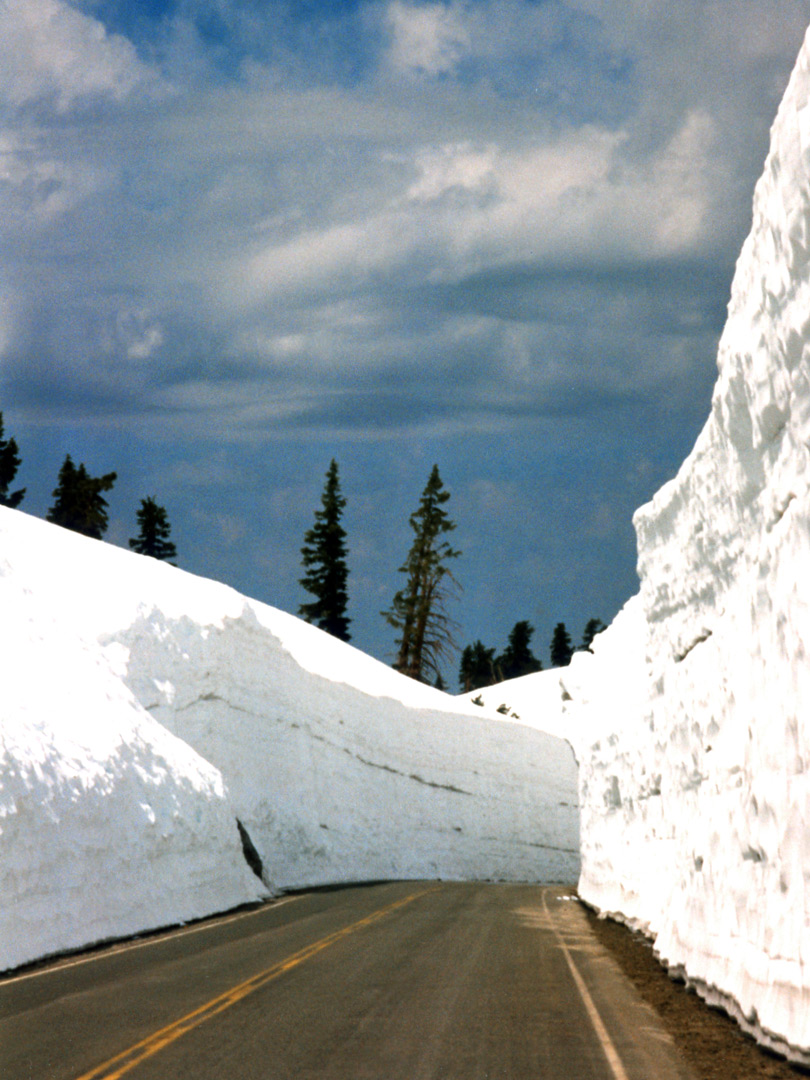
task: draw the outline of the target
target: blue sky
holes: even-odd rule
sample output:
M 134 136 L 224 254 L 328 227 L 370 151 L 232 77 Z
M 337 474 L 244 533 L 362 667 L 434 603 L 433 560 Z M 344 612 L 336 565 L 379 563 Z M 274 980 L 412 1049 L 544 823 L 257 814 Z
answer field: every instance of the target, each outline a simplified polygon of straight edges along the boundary
M 0 411 L 23 456 L 24 511 L 45 516 L 65 452 L 97 474 L 117 470 L 108 539 L 126 546 L 140 498 L 152 494 L 167 508 L 183 566 L 293 612 L 306 597 L 298 585 L 302 536 L 312 523 L 330 458 L 337 458 L 346 498 L 353 641 L 384 660 L 393 652 L 393 637 L 378 613 L 390 604 L 409 541 L 407 521 L 435 461 L 450 492 L 462 592 L 453 610 L 461 646 L 478 637 L 501 649 L 514 622 L 529 618 L 544 662 L 554 623 L 564 620 L 577 640 L 591 615 L 608 621 L 637 588 L 632 513 L 675 473 L 708 415 L 717 349 L 736 256 L 749 226 L 752 192 L 767 150 L 768 132 L 810 18 L 810 0 L 534 0 L 470 0 L 466 3 L 95 0 L 0 0 Z

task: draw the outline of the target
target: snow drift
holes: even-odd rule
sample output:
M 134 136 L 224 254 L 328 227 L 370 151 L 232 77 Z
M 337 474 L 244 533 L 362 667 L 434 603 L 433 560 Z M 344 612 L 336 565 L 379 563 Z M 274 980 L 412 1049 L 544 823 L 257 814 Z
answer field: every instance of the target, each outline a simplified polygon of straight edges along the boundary
M 578 657 L 562 678 L 568 722 L 579 734 L 583 862 L 580 890 L 586 900 L 647 930 L 664 962 L 682 971 L 708 1000 L 724 1005 L 756 1038 L 796 1059 L 810 1063 L 810 667 L 810 466 L 810 38 L 808 34 L 773 128 L 770 153 L 755 193 L 752 229 L 739 258 L 718 359 L 719 374 L 709 420 L 676 478 L 636 513 L 641 590 L 613 627 L 595 642 L 594 657 Z
M 513 724 L 498 723 L 280 611 L 246 599 L 225 586 L 61 529 L 18 512 L 0 509 L 0 970 L 44 955 L 233 907 L 294 886 L 388 878 L 457 878 L 572 882 L 579 871 L 576 763 L 566 742 Z

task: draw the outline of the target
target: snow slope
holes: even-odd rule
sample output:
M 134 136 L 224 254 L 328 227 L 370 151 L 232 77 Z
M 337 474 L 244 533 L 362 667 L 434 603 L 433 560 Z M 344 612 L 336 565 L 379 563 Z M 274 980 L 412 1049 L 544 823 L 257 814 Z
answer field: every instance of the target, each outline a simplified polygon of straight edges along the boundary
M 560 669 L 550 669 L 508 680 L 459 695 L 458 700 L 470 704 L 477 704 L 483 714 L 493 719 L 512 721 L 567 739 L 574 745 L 569 718 L 563 711 L 563 688 Z
M 755 193 L 752 229 L 739 258 L 718 359 L 719 374 L 709 419 L 679 474 L 636 514 L 641 591 L 624 626 L 612 627 L 597 644 L 592 664 L 571 667 L 567 710 L 572 725 L 593 731 L 601 715 L 602 734 L 580 752 L 583 852 L 580 892 L 592 903 L 647 929 L 664 961 L 685 973 L 708 999 L 724 1005 L 763 1042 L 810 1063 L 810 622 L 810 48 L 808 35 L 773 128 L 770 153 Z M 606 647 L 618 656 L 635 648 L 627 629 L 633 621 L 643 628 L 643 651 L 625 664 L 640 671 L 641 706 L 628 695 L 599 655 Z
M 0 970 L 53 952 L 221 910 L 294 886 L 396 877 L 437 877 L 572 881 L 579 871 L 576 769 L 570 747 L 560 739 L 482 717 L 478 710 L 411 680 L 293 617 L 245 598 L 225 586 L 63 530 L 14 510 L 0 511 Z M 246 865 L 237 818 L 261 860 L 261 880 Z
M 596 636 L 589 652 L 575 652 L 570 666 L 551 669 L 505 681 L 460 695 L 458 700 L 471 704 L 477 700 L 483 713 L 493 719 L 509 720 L 566 739 L 571 745 L 578 760 L 586 757 L 593 742 L 628 716 L 638 716 L 646 704 L 646 670 L 644 662 L 646 627 L 639 599 L 635 596 L 618 614 L 608 630 Z
M 72 536 L 0 507 L 0 930 L 0 970 L 50 953 L 168 923 L 182 921 L 269 895 L 246 867 L 231 805 L 220 772 L 150 717 L 123 684 L 119 672 L 95 640 L 90 616 L 80 597 L 94 581 L 97 544 Z M 62 606 L 71 593 L 82 617 L 75 626 Z M 37 552 L 43 561 L 42 575 L 25 573 L 25 564 Z

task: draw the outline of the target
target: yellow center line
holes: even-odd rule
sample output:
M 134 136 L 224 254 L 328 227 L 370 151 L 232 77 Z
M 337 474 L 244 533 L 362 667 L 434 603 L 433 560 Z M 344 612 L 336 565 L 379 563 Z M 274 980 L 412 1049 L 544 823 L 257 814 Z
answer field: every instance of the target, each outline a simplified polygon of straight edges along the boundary
M 231 915 L 220 915 L 202 920 L 198 925 L 171 927 L 164 930 L 158 929 L 153 936 L 144 939 L 125 942 L 115 942 L 90 954 L 62 960 L 56 959 L 39 969 L 17 975 L 0 976 L 0 986 L 4 987 L 20 982 L 41 978 L 76 967 L 113 957 L 117 957 L 130 951 L 148 948 L 194 934 L 206 932 L 232 923 L 256 916 L 300 900 L 304 894 L 300 894 L 273 900 L 257 908 Z
M 367 927 L 394 911 L 435 890 L 433 886 L 409 895 L 315 942 L 228 990 L 169 1025 L 159 1030 L 103 1063 L 80 1076 L 77 1080 L 117 1080 L 131 1070 L 207 1020 L 224 1011 L 273 980 L 303 963 L 352 933 Z

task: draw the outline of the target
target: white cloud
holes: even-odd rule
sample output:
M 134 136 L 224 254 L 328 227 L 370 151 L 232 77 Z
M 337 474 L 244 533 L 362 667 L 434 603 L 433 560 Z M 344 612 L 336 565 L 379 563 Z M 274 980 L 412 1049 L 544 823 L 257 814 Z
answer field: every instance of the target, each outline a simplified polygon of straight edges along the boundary
M 655 164 L 649 182 L 650 189 L 659 194 L 653 205 L 658 240 L 665 252 L 687 250 L 704 239 L 711 199 L 715 169 L 716 132 L 714 122 L 706 113 L 696 111 L 687 115 L 682 126 Z
M 305 291 L 364 287 L 381 275 L 405 275 L 405 280 L 454 281 L 483 269 L 519 263 L 602 263 L 616 259 L 648 259 L 698 253 L 714 238 L 705 227 L 711 205 L 713 127 L 709 117 L 691 113 L 673 139 L 646 163 L 630 163 L 624 156 L 627 134 L 591 127 L 570 130 L 548 142 L 508 151 L 493 144 L 476 147 L 468 143 L 419 148 L 401 178 L 417 174 L 401 191 L 392 191 L 387 207 L 380 209 L 375 202 L 348 222 L 305 230 L 291 239 L 268 244 L 245 259 L 238 254 L 231 270 L 231 293 L 262 304 L 267 298 Z
M 0 361 L 1 363 L 12 339 L 14 322 L 14 298 L 11 289 L 4 288 L 0 282 Z
M 469 36 L 464 26 L 462 13 L 457 6 L 450 7 L 437 3 L 417 6 L 394 0 L 388 7 L 387 17 L 392 37 L 388 59 L 396 71 L 418 71 L 433 75 L 452 71 L 464 54 L 469 44 Z
M 3 0 L 0 4 L 0 95 L 12 104 L 18 106 L 42 98 L 54 98 L 58 111 L 65 112 L 79 99 L 99 95 L 118 101 L 125 99 L 140 83 L 154 80 L 154 75 L 140 61 L 132 44 L 121 36 L 107 33 L 102 23 L 79 12 L 59 0 Z
M 276 396 L 285 417 L 308 412 L 342 371 L 348 384 L 379 373 L 410 379 L 415 356 L 458 368 L 460 393 L 483 400 L 478 374 L 498 365 L 512 383 L 496 391 L 518 404 L 525 387 L 562 383 L 561 360 L 581 345 L 591 321 L 577 302 L 578 274 L 604 282 L 591 301 L 604 314 L 616 292 L 609 272 L 681 256 L 727 264 L 741 238 L 733 229 L 748 215 L 756 170 L 739 166 L 761 151 L 753 130 L 773 117 L 755 98 L 761 86 L 760 55 L 782 55 L 773 17 L 768 23 L 771 44 L 748 64 L 735 27 L 723 45 L 717 6 L 703 0 L 686 4 L 701 27 L 710 26 L 711 47 L 657 0 L 624 6 L 592 0 L 415 4 L 401 0 L 365 8 L 364 60 L 344 82 L 299 59 L 292 79 L 274 59 L 206 84 L 197 67 L 173 97 L 133 109 L 127 96 L 158 78 L 140 62 L 134 46 L 60 0 L 0 0 L 0 94 L 24 108 L 0 129 L 0 216 L 15 237 L 0 269 L 15 285 L 15 305 L 4 321 L 7 347 L 24 382 L 26 357 L 91 358 L 108 379 L 180 413 L 269 411 L 256 395 Z M 515 300 L 514 267 L 535 278 L 564 271 L 571 282 L 557 312 L 537 313 L 538 292 Z M 591 354 L 604 356 L 618 336 L 634 334 L 639 311 L 630 305 L 599 338 L 587 339 Z M 640 377 L 600 362 L 592 377 L 614 386 Z M 475 277 L 506 282 L 496 300 L 483 295 Z M 105 109 L 52 116 L 100 95 Z M 696 303 L 696 322 L 706 327 L 706 305 Z M 671 364 L 679 363 L 674 343 L 662 348 Z M 272 376 L 257 390 L 257 371 Z M 600 112 L 601 91 L 613 104 Z
M 106 170 L 74 154 L 60 158 L 49 149 L 38 135 L 27 132 L 22 134 L 9 129 L 0 132 L 0 208 L 5 228 L 11 232 L 16 229 L 37 231 L 52 224 L 82 202 L 97 194 L 110 180 Z
M 807 0 L 694 0 L 675 4 L 668 0 L 626 0 L 621 5 L 612 0 L 567 0 L 574 7 L 598 19 L 606 45 L 631 57 L 640 94 L 638 105 L 639 118 L 657 119 L 662 130 L 669 130 L 671 118 L 699 108 L 742 124 L 755 120 L 769 125 L 784 90 L 786 69 L 791 69 L 810 17 Z
M 461 143 L 435 148 L 431 147 L 417 152 L 415 164 L 420 177 L 407 191 L 408 200 L 427 202 L 440 198 L 449 192 L 470 193 L 477 195 L 494 194 L 497 185 L 495 173 L 497 149 L 491 146 L 477 148 L 469 143 Z
M 107 346 L 112 350 L 121 349 L 130 361 L 146 361 L 164 344 L 165 334 L 158 320 L 146 309 L 125 310 L 118 312 L 116 319 L 116 333 Z

